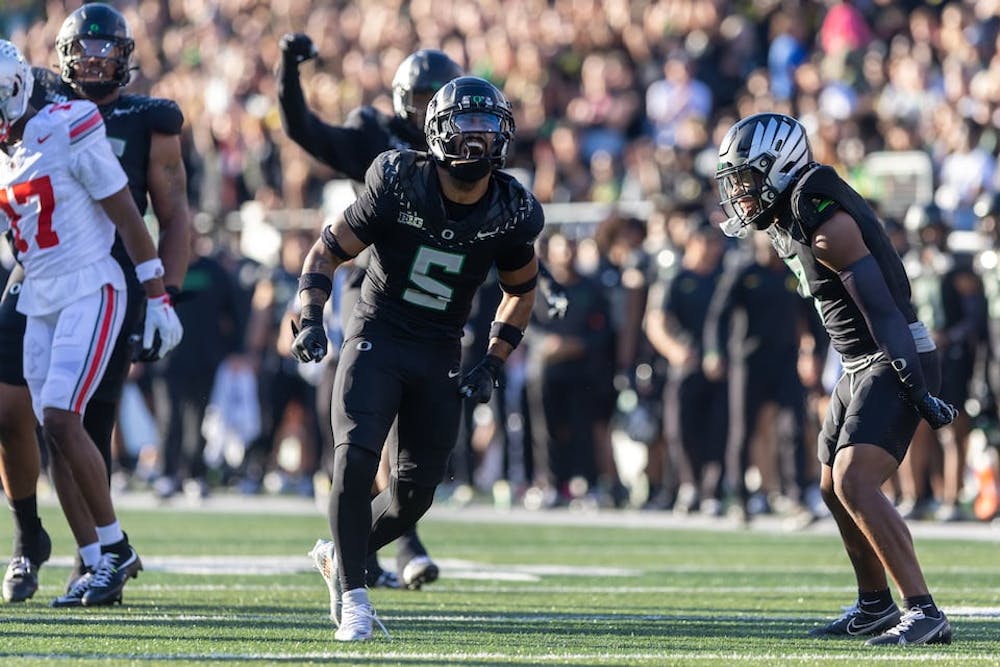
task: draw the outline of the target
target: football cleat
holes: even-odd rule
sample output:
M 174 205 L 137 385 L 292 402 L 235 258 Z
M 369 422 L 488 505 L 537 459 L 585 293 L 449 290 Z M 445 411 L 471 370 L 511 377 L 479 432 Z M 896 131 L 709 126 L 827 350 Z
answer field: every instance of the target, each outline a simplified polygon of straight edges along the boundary
M 895 626 L 900 620 L 900 612 L 895 603 L 879 614 L 869 613 L 861 610 L 857 603 L 846 609 L 844 614 L 827 625 L 811 630 L 809 634 L 815 637 L 838 637 L 875 635 Z
M 368 598 L 367 589 L 355 589 L 345 594 L 340 625 L 335 634 L 335 639 L 339 641 L 362 641 L 371 639 L 373 634 L 373 627 L 376 623 L 387 639 L 392 639 L 385 626 L 377 616 Z
M 380 588 L 399 589 L 401 586 L 399 579 L 395 573 L 379 568 L 373 571 L 370 569 L 366 571 L 366 584 L 368 588 Z
M 51 554 L 51 541 L 46 531 L 42 529 L 38 536 L 35 554 L 36 561 L 24 554 L 13 556 L 9 562 L 3 579 L 2 592 L 3 600 L 8 603 L 22 602 L 31 598 L 39 587 L 38 570 L 49 558 Z
M 93 571 L 86 569 L 81 573 L 77 575 L 69 584 L 65 594 L 54 599 L 49 606 L 56 608 L 79 607 L 83 606 L 83 597 L 89 588 Z
M 418 590 L 425 584 L 432 583 L 438 579 L 440 572 L 439 567 L 426 555 L 419 555 L 411 559 L 402 570 L 402 582 L 405 587 L 410 590 Z
M 921 608 L 913 607 L 906 612 L 895 626 L 890 628 L 882 634 L 867 641 L 866 645 L 891 645 L 950 644 L 952 640 L 952 629 L 944 613 L 939 611 L 940 616 L 936 618 L 927 617 Z
M 88 588 L 82 597 L 82 604 L 86 607 L 110 605 L 116 603 L 121 603 L 123 589 L 128 580 L 138 576 L 138 572 L 142 570 L 142 564 L 135 549 L 128 545 L 127 557 L 123 559 L 121 555 L 113 552 L 103 553 L 97 567 L 91 576 Z
M 334 545 L 333 541 L 318 539 L 308 555 L 312 558 L 315 569 L 321 574 L 328 588 L 330 596 L 330 617 L 339 628 L 341 624 L 342 593 Z

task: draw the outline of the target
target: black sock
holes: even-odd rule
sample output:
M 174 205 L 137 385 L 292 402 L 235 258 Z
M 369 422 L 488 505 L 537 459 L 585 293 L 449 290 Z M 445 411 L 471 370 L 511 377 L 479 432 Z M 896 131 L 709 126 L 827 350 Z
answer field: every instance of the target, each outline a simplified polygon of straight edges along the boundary
M 904 600 L 905 608 L 910 609 L 916 607 L 920 608 L 926 617 L 932 618 L 936 618 L 940 617 L 940 613 L 933 600 L 931 594 L 909 597 Z
M 127 536 L 117 542 L 107 545 L 101 545 L 101 550 L 102 554 L 107 553 L 113 553 L 119 556 L 119 562 L 127 560 L 130 554 L 130 548 Z
M 887 588 L 874 591 L 865 591 L 859 590 L 858 601 L 859 608 L 864 612 L 871 614 L 881 614 L 891 607 L 895 606 L 890 590 Z
M 42 530 L 42 525 L 37 510 L 37 496 L 33 494 L 26 498 L 15 500 L 8 497 L 8 503 L 14 516 L 14 556 L 25 555 L 25 551 L 30 549 L 32 545 L 26 543 L 32 543 L 37 540 Z

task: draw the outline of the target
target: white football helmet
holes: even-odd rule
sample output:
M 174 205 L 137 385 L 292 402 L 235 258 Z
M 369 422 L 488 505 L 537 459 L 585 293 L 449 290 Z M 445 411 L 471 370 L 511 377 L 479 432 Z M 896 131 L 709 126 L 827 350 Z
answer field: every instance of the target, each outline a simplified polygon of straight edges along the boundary
M 731 126 L 721 143 L 716 178 L 720 191 L 721 205 L 728 219 L 721 226 L 723 232 L 732 237 L 743 238 L 754 228 L 764 230 L 774 222 L 774 205 L 805 168 L 812 163 L 812 156 L 805 129 L 796 119 L 777 113 L 760 113 L 748 117 Z
M 17 47 L 9 41 L 0 40 L 0 141 L 5 141 L 9 136 L 13 124 L 26 112 L 31 95 L 34 81 L 30 67 Z

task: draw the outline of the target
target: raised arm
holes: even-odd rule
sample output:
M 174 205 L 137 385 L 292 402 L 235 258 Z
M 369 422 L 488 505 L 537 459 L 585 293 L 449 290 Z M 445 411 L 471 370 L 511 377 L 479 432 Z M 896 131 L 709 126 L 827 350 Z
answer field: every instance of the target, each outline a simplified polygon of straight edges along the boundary
M 287 34 L 280 41 L 282 55 L 278 68 L 278 99 L 282 126 L 287 135 L 314 158 L 344 174 L 353 180 L 362 181 L 368 166 L 374 157 L 387 148 L 384 141 L 379 142 L 366 134 L 362 128 L 330 125 L 321 120 L 307 105 L 299 77 L 299 64 L 317 56 L 315 47 L 309 37 L 303 34 Z

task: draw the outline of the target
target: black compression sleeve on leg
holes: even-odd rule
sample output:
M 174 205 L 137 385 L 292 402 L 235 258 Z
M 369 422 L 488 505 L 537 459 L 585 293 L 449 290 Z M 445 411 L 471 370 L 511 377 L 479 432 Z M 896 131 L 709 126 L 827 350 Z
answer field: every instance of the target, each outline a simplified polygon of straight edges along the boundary
M 927 391 L 919 357 L 909 325 L 893 299 L 877 261 L 869 254 L 839 272 L 839 276 L 846 289 L 861 312 L 878 347 L 889 359 L 909 397 L 915 401 L 924 395 Z
M 409 482 L 402 482 L 392 476 L 389 485 L 371 502 L 373 521 L 368 551 L 373 552 L 397 538 L 414 525 L 430 507 L 433 502 L 435 487 L 420 486 Z
M 378 468 L 379 456 L 361 447 L 344 444 L 336 447 L 334 455 L 334 471 L 328 509 L 328 517 L 340 567 L 341 584 L 344 591 L 365 587 L 365 563 L 370 540 L 371 518 L 370 490 Z
M 112 466 L 112 453 L 111 449 L 112 435 L 117 415 L 117 406 L 114 402 L 93 398 L 88 402 L 83 420 L 84 428 L 99 450 L 105 463 L 109 481 L 110 482 Z

